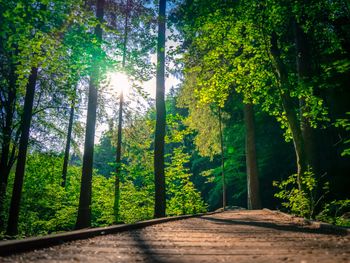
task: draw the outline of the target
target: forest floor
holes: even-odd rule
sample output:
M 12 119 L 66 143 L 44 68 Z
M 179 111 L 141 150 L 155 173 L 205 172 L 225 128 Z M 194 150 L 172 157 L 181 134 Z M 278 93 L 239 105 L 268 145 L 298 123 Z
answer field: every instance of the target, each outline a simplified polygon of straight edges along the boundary
M 84 240 L 75 241 L 52 247 L 7 257 L 0 257 L 0 262 L 120 262 L 259 262 L 298 262 L 302 263 L 317 262 L 350 262 L 350 231 L 338 229 L 307 221 L 267 210 L 233 210 L 199 217 L 164 223 L 130 231 L 123 232 L 111 235 L 100 236 Z

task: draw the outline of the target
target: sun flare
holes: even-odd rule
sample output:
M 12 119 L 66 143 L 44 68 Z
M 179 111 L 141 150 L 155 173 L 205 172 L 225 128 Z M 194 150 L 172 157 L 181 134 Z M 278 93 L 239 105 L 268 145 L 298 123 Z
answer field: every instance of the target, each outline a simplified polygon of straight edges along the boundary
M 117 92 L 119 95 L 122 91 L 124 95 L 128 93 L 130 89 L 131 85 L 131 84 L 130 80 L 126 74 L 119 72 L 112 72 L 107 75 L 108 80 L 108 86 L 112 92 Z

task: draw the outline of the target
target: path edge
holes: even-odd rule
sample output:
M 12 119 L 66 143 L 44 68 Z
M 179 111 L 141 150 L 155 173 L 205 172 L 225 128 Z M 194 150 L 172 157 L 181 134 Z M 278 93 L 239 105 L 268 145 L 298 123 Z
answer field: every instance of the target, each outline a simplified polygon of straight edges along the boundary
M 294 221 L 298 220 L 299 222 L 303 222 L 304 224 L 313 226 L 326 231 L 335 232 L 340 232 L 345 233 L 349 235 L 350 233 L 350 228 L 349 228 L 338 226 L 323 222 L 314 220 L 310 220 L 305 218 L 300 217 L 290 214 L 277 210 L 273 210 L 266 208 L 261 209 L 268 212 L 269 212 L 273 214 L 277 214 L 281 216 L 287 217 L 292 220 Z
M 0 256 L 6 256 L 19 253 L 48 247 L 62 244 L 71 241 L 79 240 L 104 235 L 117 233 L 132 230 L 163 223 L 185 219 L 220 213 L 219 211 L 210 212 L 197 214 L 168 217 L 154 219 L 142 221 L 131 224 L 114 225 L 106 227 L 91 228 L 71 231 L 62 233 L 48 235 L 44 236 L 27 238 L 19 240 L 12 240 L 0 241 Z

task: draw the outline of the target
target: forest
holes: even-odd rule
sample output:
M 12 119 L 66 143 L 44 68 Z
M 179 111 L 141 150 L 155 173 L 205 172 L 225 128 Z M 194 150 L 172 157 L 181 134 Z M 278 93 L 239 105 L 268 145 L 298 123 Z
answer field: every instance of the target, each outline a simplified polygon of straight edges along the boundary
M 129 223 L 168 216 L 202 213 L 219 209 L 276 209 L 307 218 L 350 228 L 350 3 L 346 0 L 232 0 L 5 0 L 0 0 L 0 239 L 28 237 L 92 227 Z

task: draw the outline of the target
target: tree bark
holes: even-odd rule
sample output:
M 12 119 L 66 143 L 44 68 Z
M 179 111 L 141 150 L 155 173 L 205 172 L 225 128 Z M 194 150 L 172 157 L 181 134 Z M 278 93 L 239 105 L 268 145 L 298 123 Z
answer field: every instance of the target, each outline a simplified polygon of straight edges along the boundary
M 30 76 L 26 91 L 23 113 L 21 123 L 21 135 L 19 143 L 19 149 L 16 168 L 13 190 L 10 207 L 8 223 L 6 231 L 7 235 L 13 236 L 18 234 L 18 223 L 20 207 L 21 195 L 22 189 L 25 170 L 26 159 L 32 116 L 33 105 L 34 99 L 36 82 L 37 78 L 38 68 L 32 67 Z
M 119 115 L 117 144 L 116 153 L 116 168 L 115 189 L 114 210 L 115 220 L 116 224 L 119 220 L 119 212 L 120 192 L 120 188 L 121 168 L 121 149 L 122 137 L 123 107 L 123 93 L 121 92 L 120 96 Z
M 61 186 L 64 187 L 66 186 L 67 168 L 68 168 L 69 156 L 71 142 L 72 132 L 74 117 L 74 110 L 75 104 L 74 99 L 73 98 L 70 110 L 69 121 L 67 134 L 65 151 L 64 155 L 64 159 L 62 173 L 62 181 Z
M 223 139 L 222 120 L 222 116 L 220 106 L 218 111 L 219 115 L 219 126 L 220 140 L 221 158 L 221 166 L 222 184 L 222 191 L 223 209 L 225 212 L 226 202 L 226 184 L 224 168 L 225 163 L 224 158 L 224 146 Z
M 297 176 L 298 184 L 298 188 L 301 189 L 301 183 L 300 178 L 303 173 L 307 170 L 307 166 L 305 152 L 304 142 L 301 131 L 300 126 L 296 113 L 294 109 L 294 104 L 292 99 L 289 94 L 285 93 L 290 89 L 289 87 L 288 74 L 286 67 L 280 57 L 280 51 L 277 44 L 277 36 L 275 32 L 273 32 L 271 38 L 271 47 L 270 51 L 273 59 L 273 63 L 276 71 L 279 82 L 280 88 L 280 95 L 283 107 L 286 114 L 287 121 L 292 134 L 293 142 L 296 155 L 297 165 L 297 170 L 298 178 Z
M 253 104 L 244 104 L 244 119 L 246 131 L 246 157 L 247 179 L 248 205 L 248 209 L 260 209 L 261 207 L 258 172 L 256 151 L 255 132 L 254 113 Z
M 95 60 L 90 78 L 89 89 L 88 106 L 86 128 L 84 150 L 81 185 L 79 203 L 78 213 L 76 225 L 76 229 L 86 228 L 91 226 L 91 200 L 92 182 L 93 160 L 94 143 L 95 131 L 96 117 L 97 101 L 97 89 L 99 82 L 100 69 L 99 62 Z M 103 22 L 104 8 L 105 0 L 97 0 L 96 16 L 99 21 Z M 100 40 L 102 39 L 102 27 L 98 24 L 95 29 L 95 33 L 96 37 Z
M 164 142 L 166 121 L 165 96 L 165 36 L 166 22 L 165 24 L 166 16 L 166 0 L 160 0 L 159 3 L 158 32 L 157 57 L 157 65 L 156 88 L 156 123 L 155 138 L 154 161 L 155 185 L 155 201 L 154 218 L 165 217 L 166 207 L 165 175 L 164 168 Z

